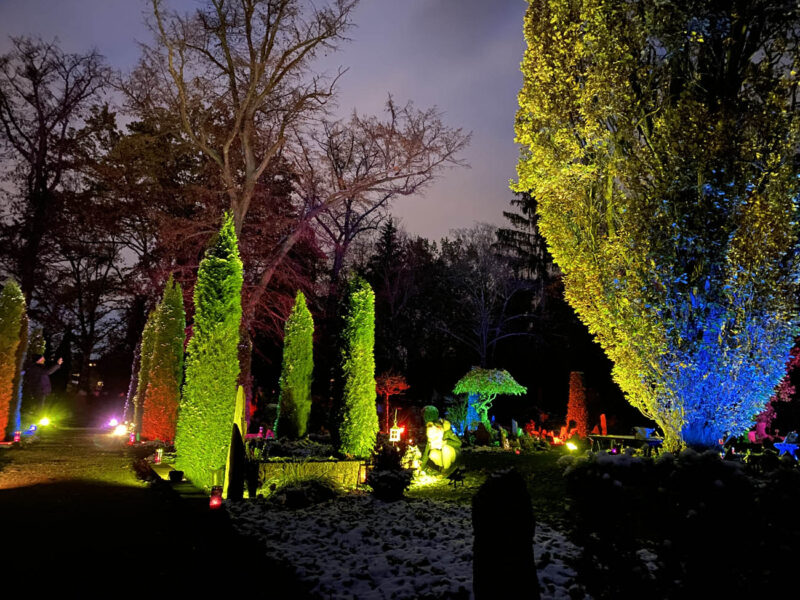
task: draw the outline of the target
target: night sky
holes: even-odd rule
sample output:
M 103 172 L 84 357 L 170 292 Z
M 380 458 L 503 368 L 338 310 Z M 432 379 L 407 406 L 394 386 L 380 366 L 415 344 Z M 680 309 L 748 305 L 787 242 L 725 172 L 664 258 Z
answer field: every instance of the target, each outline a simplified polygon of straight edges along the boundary
M 401 104 L 411 99 L 420 109 L 435 105 L 445 113 L 446 124 L 473 132 L 472 144 L 464 156 L 472 168 L 449 170 L 420 196 L 399 199 L 392 208 L 409 232 L 437 239 L 453 228 L 470 226 L 478 220 L 501 224 L 511 196 L 507 182 L 514 177 L 517 152 L 512 136 L 517 93 L 521 85 L 519 66 L 525 46 L 522 34 L 523 17 L 527 3 L 523 0 L 362 0 L 353 17 L 357 26 L 339 52 L 321 62 L 321 69 L 330 71 L 339 65 L 350 69 L 340 82 L 339 111 L 344 117 L 355 108 L 365 114 L 380 112 L 388 92 Z M 0 52 L 9 50 L 8 35 L 34 35 L 48 40 L 57 37 L 64 51 L 84 52 L 94 45 L 115 69 L 129 70 L 139 56 L 137 41 L 150 41 L 144 21 L 147 4 L 144 0 L 0 0 Z M 168 7 L 188 9 L 201 3 L 193 0 L 168 0 Z

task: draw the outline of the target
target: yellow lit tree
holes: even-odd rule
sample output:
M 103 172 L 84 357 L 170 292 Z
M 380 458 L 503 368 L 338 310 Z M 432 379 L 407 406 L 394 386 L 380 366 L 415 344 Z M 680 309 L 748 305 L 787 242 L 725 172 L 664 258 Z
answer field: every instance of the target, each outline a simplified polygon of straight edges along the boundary
M 796 105 L 800 52 L 795 34 L 800 22 L 795 2 L 662 2 L 654 0 L 530 0 L 525 22 L 526 50 L 516 129 L 523 150 L 514 189 L 531 193 L 538 201 L 541 230 L 555 261 L 564 273 L 565 296 L 614 363 L 613 375 L 631 403 L 664 430 L 667 448 L 676 449 L 685 444 L 709 446 L 725 435 L 741 433 L 763 407 L 781 376 L 796 329 L 794 305 L 797 270 L 797 150 L 800 139 Z

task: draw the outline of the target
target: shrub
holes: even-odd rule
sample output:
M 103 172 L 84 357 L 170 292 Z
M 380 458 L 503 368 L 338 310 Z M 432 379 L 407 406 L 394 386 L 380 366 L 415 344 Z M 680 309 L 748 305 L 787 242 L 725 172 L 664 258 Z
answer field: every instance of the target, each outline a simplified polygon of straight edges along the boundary
M 377 447 L 373 459 L 373 467 L 366 477 L 365 483 L 371 487 L 375 497 L 385 501 L 396 501 L 403 497 L 405 490 L 410 486 L 414 471 L 403 467 L 403 462 L 407 449 L 406 445 L 401 442 L 397 446 L 385 442 Z

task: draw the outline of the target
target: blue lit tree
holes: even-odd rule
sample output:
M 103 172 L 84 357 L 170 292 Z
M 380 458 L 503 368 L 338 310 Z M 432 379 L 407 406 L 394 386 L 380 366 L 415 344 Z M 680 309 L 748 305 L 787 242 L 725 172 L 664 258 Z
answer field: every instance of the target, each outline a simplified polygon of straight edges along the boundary
M 522 65 L 525 76 L 517 122 L 517 139 L 524 146 L 515 187 L 537 198 L 541 230 L 564 276 L 565 296 L 614 363 L 613 375 L 631 403 L 663 428 L 667 448 L 715 445 L 720 437 L 745 431 L 778 384 L 797 329 L 795 305 L 798 289 L 798 149 L 800 145 L 798 94 L 800 7 L 790 2 L 779 8 L 767 0 L 736 3 L 636 0 L 629 2 L 531 0 L 524 28 L 529 47 Z

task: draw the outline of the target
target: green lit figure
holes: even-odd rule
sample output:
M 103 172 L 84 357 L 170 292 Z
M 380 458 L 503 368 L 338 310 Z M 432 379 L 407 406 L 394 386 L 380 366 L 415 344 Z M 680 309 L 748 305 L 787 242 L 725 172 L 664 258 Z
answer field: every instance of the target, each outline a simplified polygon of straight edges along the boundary
M 424 471 L 429 460 L 439 468 L 442 474 L 446 476 L 455 468 L 457 460 L 460 454 L 461 441 L 452 429 L 448 420 L 438 420 L 426 423 L 426 433 L 427 441 L 420 465 L 420 469 Z

